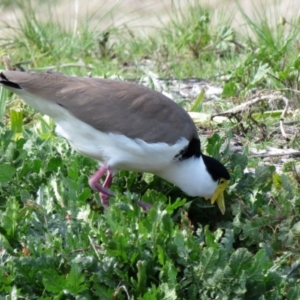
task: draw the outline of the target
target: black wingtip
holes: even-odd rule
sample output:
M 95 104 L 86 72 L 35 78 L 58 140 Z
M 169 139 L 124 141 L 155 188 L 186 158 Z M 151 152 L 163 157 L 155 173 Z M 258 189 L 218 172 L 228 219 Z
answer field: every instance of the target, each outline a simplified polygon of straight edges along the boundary
M 2 84 L 4 86 L 10 87 L 18 89 L 22 89 L 21 88 L 18 84 L 13 82 L 8 79 L 7 78 L 2 71 L 0 74 L 0 84 Z

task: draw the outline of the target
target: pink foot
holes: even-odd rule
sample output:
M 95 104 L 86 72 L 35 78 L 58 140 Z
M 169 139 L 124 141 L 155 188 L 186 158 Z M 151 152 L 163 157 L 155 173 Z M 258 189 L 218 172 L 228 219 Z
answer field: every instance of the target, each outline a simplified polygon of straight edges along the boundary
M 90 187 L 94 190 L 99 192 L 100 194 L 101 202 L 104 207 L 110 206 L 109 205 L 109 197 L 114 195 L 114 194 L 109 188 L 111 184 L 112 180 L 112 175 L 109 170 L 109 166 L 105 165 L 104 165 L 90 177 L 89 182 Z M 100 179 L 102 178 L 105 173 L 107 173 L 106 179 L 105 180 L 103 186 L 99 183 Z
M 109 199 L 110 195 L 105 194 L 107 193 L 100 192 L 100 198 L 103 206 L 105 207 L 109 206 Z M 103 188 L 108 189 L 111 185 L 113 176 L 112 175 L 108 170 L 108 173 L 104 182 L 103 187 Z

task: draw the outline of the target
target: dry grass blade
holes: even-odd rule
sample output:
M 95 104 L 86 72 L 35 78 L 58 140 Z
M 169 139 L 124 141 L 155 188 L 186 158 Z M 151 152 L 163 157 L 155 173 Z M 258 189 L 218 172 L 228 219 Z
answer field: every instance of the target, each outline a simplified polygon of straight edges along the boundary
M 2 59 L 6 70 L 13 70 L 13 68 L 11 64 L 11 61 L 9 56 L 4 56 Z
M 270 92 L 266 94 L 260 94 L 245 102 L 225 112 L 216 114 L 212 116 L 212 120 L 215 117 L 219 116 L 223 116 L 230 117 L 235 115 L 241 113 L 250 108 L 254 105 L 260 102 L 265 101 L 271 102 L 276 101 L 283 101 L 285 104 L 285 108 L 284 108 L 280 117 L 280 127 L 281 133 L 284 138 L 288 139 L 288 137 L 285 131 L 284 126 L 284 120 L 288 110 L 289 104 L 289 100 L 284 96 L 275 91 L 274 92 Z

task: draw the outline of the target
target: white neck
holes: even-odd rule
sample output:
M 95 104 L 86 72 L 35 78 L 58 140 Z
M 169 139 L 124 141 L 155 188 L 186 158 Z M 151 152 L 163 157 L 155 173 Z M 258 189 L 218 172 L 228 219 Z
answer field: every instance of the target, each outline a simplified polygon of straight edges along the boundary
M 211 197 L 214 193 L 217 187 L 218 182 L 214 181 L 211 176 L 208 172 L 204 163 L 202 156 L 198 158 L 194 157 L 181 161 L 175 162 L 166 169 L 156 175 L 176 185 L 183 191 L 188 195 L 193 196 L 207 197 Z

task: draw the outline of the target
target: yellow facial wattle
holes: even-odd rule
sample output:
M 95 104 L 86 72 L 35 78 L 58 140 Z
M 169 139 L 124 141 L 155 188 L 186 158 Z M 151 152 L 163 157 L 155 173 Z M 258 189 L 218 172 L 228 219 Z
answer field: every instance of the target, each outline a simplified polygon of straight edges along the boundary
M 213 205 L 216 201 L 217 203 L 219 208 L 222 214 L 226 213 L 225 212 L 225 208 L 224 195 L 223 196 L 224 191 L 228 185 L 229 184 L 229 180 L 221 179 L 220 180 L 217 187 L 215 192 L 211 198 L 211 202 Z

